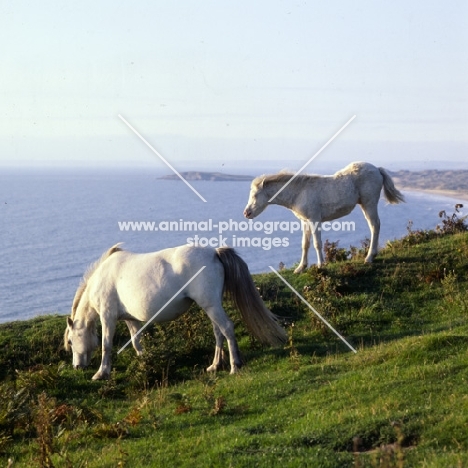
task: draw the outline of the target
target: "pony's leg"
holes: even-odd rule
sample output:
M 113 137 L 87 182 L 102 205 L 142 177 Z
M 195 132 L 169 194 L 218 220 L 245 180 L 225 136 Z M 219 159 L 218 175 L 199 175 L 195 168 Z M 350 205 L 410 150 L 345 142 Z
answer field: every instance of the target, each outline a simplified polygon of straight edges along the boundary
M 309 223 L 302 223 L 303 227 L 302 246 L 302 253 L 301 260 L 298 266 L 294 271 L 294 273 L 300 273 L 304 271 L 307 267 L 308 263 L 308 252 L 310 245 L 310 241 L 311 231 Z
M 131 337 L 132 341 L 132 344 L 138 356 L 140 356 L 143 352 L 140 342 L 140 336 L 141 335 L 137 334 L 141 327 L 141 326 L 140 322 L 132 320 L 126 320 L 125 322 L 130 332 Z
M 217 371 L 221 367 L 223 356 L 223 346 L 225 338 L 219 327 L 213 322 L 212 322 L 214 334 L 216 341 L 216 345 L 214 359 L 212 365 L 205 369 L 209 372 Z
M 369 250 L 365 260 L 366 263 L 371 263 L 375 257 L 378 251 L 378 244 L 380 229 L 380 221 L 378 213 L 377 203 L 373 204 L 361 205 L 362 210 L 367 221 L 371 232 L 371 240 Z
M 218 306 L 212 306 L 204 308 L 208 316 L 220 331 L 222 335 L 226 338 L 228 345 L 230 357 L 231 374 L 236 373 L 242 365 L 242 363 L 238 346 L 234 333 L 234 324 L 228 317 L 221 304 Z
M 317 255 L 317 267 L 322 267 L 324 263 L 323 253 L 322 248 L 321 231 L 320 229 L 321 227 L 319 223 L 312 233 L 313 237 L 314 248 L 315 248 Z
M 106 318 L 101 314 L 102 334 L 102 356 L 101 365 L 99 369 L 96 373 L 92 378 L 94 380 L 98 380 L 107 379 L 110 377 L 111 367 L 111 359 L 112 343 L 115 331 L 116 324 L 116 320 L 111 318 Z

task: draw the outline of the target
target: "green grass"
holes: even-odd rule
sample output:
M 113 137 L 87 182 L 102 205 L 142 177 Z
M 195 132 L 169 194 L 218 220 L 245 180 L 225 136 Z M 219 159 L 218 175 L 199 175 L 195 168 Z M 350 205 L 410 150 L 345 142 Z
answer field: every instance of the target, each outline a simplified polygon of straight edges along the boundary
M 60 346 L 66 318 L 54 316 L 0 325 L 0 466 L 6 466 L 8 458 L 14 459 L 14 467 L 46 466 L 81 467 L 165 467 L 308 467 L 447 467 L 468 466 L 468 296 L 468 234 L 411 235 L 386 245 L 373 265 L 365 265 L 361 259 L 332 263 L 320 271 L 314 267 L 299 276 L 286 269 L 281 272 L 359 351 L 355 355 L 306 308 L 274 274 L 255 275 L 255 281 L 265 301 L 287 326 L 290 339 L 284 349 L 264 348 L 248 336 L 237 314 L 231 311 L 245 364 L 239 375 L 230 376 L 226 370 L 210 376 L 203 371 L 213 357 L 214 345 L 210 323 L 196 307 L 179 321 L 154 329 L 144 338 L 147 354 L 138 360 L 130 349 L 113 359 L 115 368 L 109 382 L 94 382 L 90 380 L 98 365 L 99 354 L 88 371 L 72 371 L 71 358 Z M 114 348 L 128 339 L 125 327 L 119 327 Z

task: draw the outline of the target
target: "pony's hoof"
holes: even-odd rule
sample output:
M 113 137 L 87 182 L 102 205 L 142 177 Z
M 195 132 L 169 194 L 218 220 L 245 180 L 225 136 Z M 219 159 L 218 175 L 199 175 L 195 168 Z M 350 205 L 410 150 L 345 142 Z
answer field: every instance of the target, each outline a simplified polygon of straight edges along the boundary
M 216 372 L 219 368 L 221 366 L 214 365 L 214 364 L 210 366 L 205 370 L 208 372 Z
M 242 366 L 242 362 L 239 361 L 237 362 L 231 366 L 231 369 L 230 373 L 231 375 L 239 373 Z
M 295 274 L 298 274 L 303 272 L 308 267 L 305 265 L 299 265 L 294 271 Z
M 92 378 L 92 380 L 107 380 L 109 379 L 109 375 L 101 372 L 97 372 Z

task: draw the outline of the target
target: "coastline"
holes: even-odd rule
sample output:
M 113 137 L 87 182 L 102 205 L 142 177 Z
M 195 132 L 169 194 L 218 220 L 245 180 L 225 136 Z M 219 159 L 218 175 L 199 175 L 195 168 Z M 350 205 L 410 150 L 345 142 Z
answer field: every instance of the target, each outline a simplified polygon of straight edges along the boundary
M 401 187 L 401 186 L 397 188 L 401 191 L 405 191 L 421 193 L 428 193 L 426 194 L 441 196 L 454 199 L 458 199 L 460 203 L 467 204 L 468 206 L 468 193 L 463 191 L 440 189 L 423 189 L 415 187 L 405 187 L 407 186 Z

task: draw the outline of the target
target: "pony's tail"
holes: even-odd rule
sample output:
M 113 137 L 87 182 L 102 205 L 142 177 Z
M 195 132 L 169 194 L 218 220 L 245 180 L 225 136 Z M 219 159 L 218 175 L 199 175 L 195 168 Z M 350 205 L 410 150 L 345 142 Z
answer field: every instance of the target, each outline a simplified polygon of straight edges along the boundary
M 266 308 L 260 295 L 254 284 L 246 263 L 243 260 L 232 248 L 226 247 L 216 249 L 216 253 L 224 268 L 225 274 L 224 287 L 224 291 L 226 295 L 233 303 L 240 312 L 244 322 L 251 333 L 262 342 L 274 346 L 278 346 L 282 344 L 288 339 L 285 330 L 278 323 L 277 318 L 271 311 Z
M 384 168 L 380 167 L 379 170 L 383 178 L 383 188 L 385 197 L 387 201 L 391 204 L 397 204 L 405 201 L 403 194 L 398 190 L 396 188 L 394 184 L 392 179 L 388 173 Z

